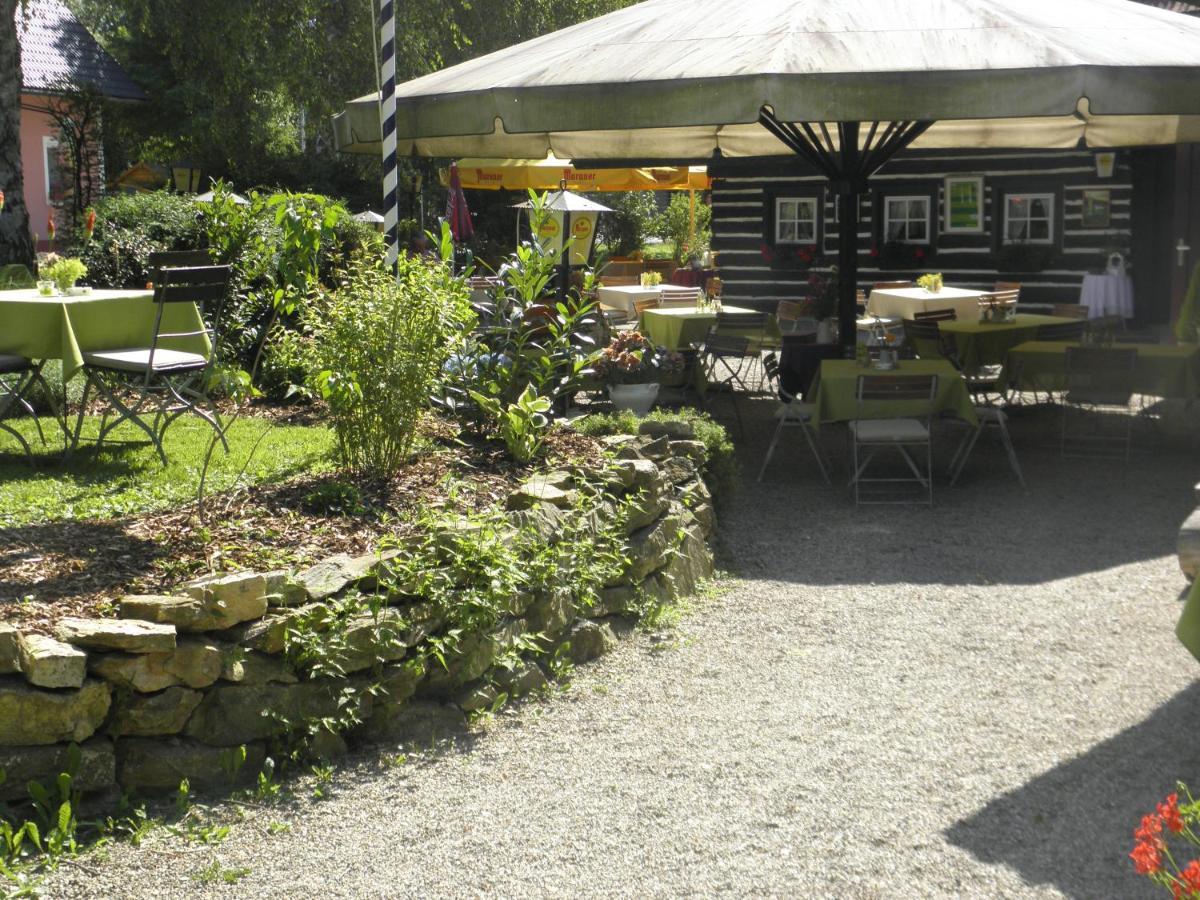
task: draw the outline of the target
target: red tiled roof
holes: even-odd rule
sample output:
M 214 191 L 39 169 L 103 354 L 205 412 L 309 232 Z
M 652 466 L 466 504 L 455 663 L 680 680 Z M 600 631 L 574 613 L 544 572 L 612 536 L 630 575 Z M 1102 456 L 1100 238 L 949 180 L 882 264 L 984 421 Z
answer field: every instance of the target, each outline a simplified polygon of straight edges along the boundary
M 144 100 L 146 95 L 113 58 L 101 47 L 87 30 L 60 0 L 30 0 L 23 13 L 18 6 L 17 27 L 22 56 L 23 92 L 46 94 L 58 93 L 64 83 L 92 84 L 104 95 L 113 99 Z

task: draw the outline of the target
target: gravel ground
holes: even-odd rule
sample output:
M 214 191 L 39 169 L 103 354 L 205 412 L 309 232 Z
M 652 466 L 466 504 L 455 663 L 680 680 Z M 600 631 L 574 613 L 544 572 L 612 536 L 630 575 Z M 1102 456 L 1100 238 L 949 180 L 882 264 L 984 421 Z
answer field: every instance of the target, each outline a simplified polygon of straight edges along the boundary
M 796 442 L 786 449 L 764 485 L 750 482 L 722 516 L 723 552 L 733 575 L 720 596 L 698 600 L 676 629 L 655 635 L 636 634 L 611 656 L 579 670 L 569 691 L 501 713 L 484 733 L 455 748 L 389 768 L 374 753 L 349 762 L 326 800 L 310 800 L 310 781 L 294 782 L 294 799 L 250 812 L 219 847 L 197 847 L 160 833 L 138 849 L 119 844 L 65 867 L 46 884 L 48 897 L 253 897 L 755 895 L 819 897 L 1151 897 L 1126 858 L 1137 819 L 1180 778 L 1200 784 L 1200 668 L 1172 636 L 1184 585 L 1173 554 L 1175 532 L 1193 504 L 1190 491 L 1200 472 L 1192 443 L 1154 444 L 1130 464 L 1064 462 L 1048 443 L 1055 419 L 1032 413 L 1014 423 L 1029 490 L 1017 488 L 997 448 L 982 447 L 959 488 L 938 487 L 937 507 L 855 510 L 842 489 L 823 486 Z M 197 880 L 214 859 L 222 869 L 249 869 L 235 884 Z M 756 468 L 762 446 L 751 443 L 745 461 Z M 841 447 L 833 430 L 822 436 L 831 452 Z M 270 822 L 288 823 L 290 832 L 269 835 Z M 759 410 L 750 432 L 766 430 Z

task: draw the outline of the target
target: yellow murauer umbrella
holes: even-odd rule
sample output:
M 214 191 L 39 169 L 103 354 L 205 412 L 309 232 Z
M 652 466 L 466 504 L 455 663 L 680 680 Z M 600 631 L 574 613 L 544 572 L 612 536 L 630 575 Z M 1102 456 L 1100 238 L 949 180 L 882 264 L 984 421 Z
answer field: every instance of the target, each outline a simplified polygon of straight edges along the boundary
M 541 160 L 464 158 L 459 160 L 457 166 L 462 188 L 469 189 L 525 191 L 559 189 L 564 181 L 567 189 L 581 191 L 682 190 L 707 190 L 712 186 L 705 167 L 666 167 L 577 169 L 568 161 L 551 156 Z M 438 174 L 443 185 L 448 184 L 449 171 L 443 168 Z

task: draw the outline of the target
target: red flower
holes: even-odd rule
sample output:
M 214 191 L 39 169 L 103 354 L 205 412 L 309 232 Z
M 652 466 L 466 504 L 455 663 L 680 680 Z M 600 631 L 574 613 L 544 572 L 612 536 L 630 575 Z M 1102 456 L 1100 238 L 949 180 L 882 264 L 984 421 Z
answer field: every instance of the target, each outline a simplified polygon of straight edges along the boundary
M 1157 805 L 1157 813 L 1170 832 L 1179 833 L 1184 830 L 1185 825 L 1178 808 L 1178 794 L 1172 793 L 1166 797 L 1165 802 Z
M 1161 856 L 1159 848 L 1154 844 L 1146 841 L 1137 844 L 1129 856 L 1134 860 L 1136 874 L 1151 874 L 1161 870 Z
M 1161 834 L 1162 826 L 1162 820 L 1158 815 L 1150 814 L 1143 817 L 1140 825 L 1134 832 L 1134 836 L 1137 841 L 1144 842 L 1152 842 L 1159 843 L 1160 839 L 1157 836 Z
M 870 251 L 870 256 L 873 258 L 877 258 L 879 255 L 879 250 L 877 246 L 873 246 Z
M 1179 877 L 1191 895 L 1200 892 L 1200 860 L 1194 859 L 1179 873 Z
M 48 217 L 48 232 L 49 240 L 51 241 L 55 240 L 56 226 L 53 214 L 51 213 Z
M 85 239 L 89 240 L 91 239 L 95 228 L 96 220 L 96 213 L 94 209 L 89 209 L 85 222 L 84 230 L 85 234 Z
M 918 247 L 914 252 L 914 256 L 918 261 L 924 259 L 926 254 L 923 248 Z
M 760 246 L 760 252 L 765 261 L 772 261 L 774 257 L 772 249 L 768 245 L 764 244 Z

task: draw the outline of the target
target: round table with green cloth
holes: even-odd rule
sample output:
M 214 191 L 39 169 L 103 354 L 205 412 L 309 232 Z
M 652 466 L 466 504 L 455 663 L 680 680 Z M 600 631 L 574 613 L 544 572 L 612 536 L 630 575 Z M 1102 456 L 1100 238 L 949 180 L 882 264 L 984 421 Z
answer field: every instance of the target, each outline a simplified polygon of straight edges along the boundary
M 1200 395 L 1200 345 L 1120 344 L 1111 345 L 1118 349 L 1137 349 L 1137 361 L 1130 387 L 1136 393 L 1164 398 L 1192 399 Z M 1082 346 L 1076 342 L 1029 341 L 1013 348 L 1009 353 L 1002 382 L 1025 391 L 1056 391 L 1066 389 L 1066 348 Z
M 647 309 L 642 313 L 640 323 L 641 332 L 655 344 L 670 350 L 683 350 L 694 344 L 702 343 L 710 328 L 716 323 L 717 315 L 715 311 L 698 309 L 693 307 Z M 769 342 L 772 338 L 778 343 L 779 333 L 774 317 L 768 317 L 765 336 L 756 328 L 745 331 L 746 336 L 758 341 L 765 337 Z M 721 312 L 732 314 L 749 314 L 755 311 L 725 304 Z M 737 335 L 743 331 L 733 326 L 727 333 Z M 761 348 L 752 343 L 751 350 Z
M 963 319 L 939 322 L 939 332 L 953 336 L 960 364 L 968 371 L 989 365 L 999 365 L 1004 363 L 1008 353 L 1012 348 L 1028 341 L 1034 340 L 1039 326 L 1055 324 L 1070 324 L 1077 320 L 1047 315 L 1021 313 L 1016 315 L 1012 321 L 999 323 Z
M 43 297 L 35 290 L 0 291 L 0 352 L 17 355 L 36 360 L 62 359 L 64 381 L 83 367 L 83 352 L 151 347 L 157 309 L 152 292 L 144 290 L 96 290 L 87 295 Z M 199 332 L 204 326 L 195 303 L 173 302 L 164 305 L 162 332 Z M 189 337 L 164 339 L 159 344 L 164 348 L 208 355 L 210 348 L 208 338 L 202 334 Z
M 810 392 L 815 409 L 812 425 L 819 428 L 821 423 L 848 421 L 861 418 L 893 418 L 922 416 L 926 405 L 919 401 L 867 401 L 860 412 L 857 397 L 857 383 L 859 376 L 882 375 L 938 375 L 937 391 L 933 406 L 933 413 L 949 413 L 972 425 L 977 425 L 978 421 L 965 380 L 948 361 L 936 359 L 900 360 L 895 369 L 883 371 L 862 366 L 855 360 L 823 360 L 818 375 L 818 382 Z

